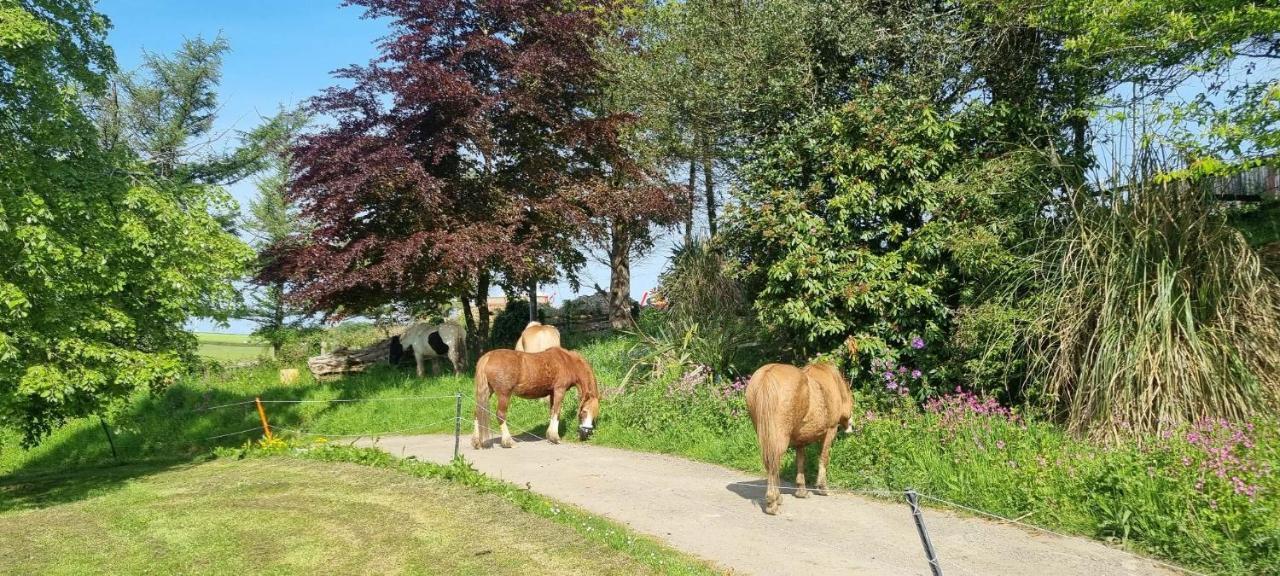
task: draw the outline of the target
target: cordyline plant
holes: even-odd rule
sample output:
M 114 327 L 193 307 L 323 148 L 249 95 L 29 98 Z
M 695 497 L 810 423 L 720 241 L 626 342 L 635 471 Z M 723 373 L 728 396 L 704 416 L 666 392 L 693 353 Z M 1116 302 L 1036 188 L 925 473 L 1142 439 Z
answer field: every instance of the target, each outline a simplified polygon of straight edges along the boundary
M 618 133 L 631 119 L 625 114 L 595 112 L 603 90 L 597 40 L 607 30 L 615 5 L 611 2 L 408 0 L 353 0 L 346 3 L 365 7 L 367 18 L 388 18 L 392 32 L 380 45 L 381 55 L 365 66 L 347 67 L 336 74 L 353 85 L 330 88 L 311 102 L 312 112 L 334 118 L 334 125 L 304 139 L 295 154 L 298 168 L 290 194 L 316 228 L 289 251 L 279 270 L 298 286 L 293 296 L 317 310 L 356 313 L 383 303 L 484 299 L 492 279 L 517 287 L 554 274 L 559 268 L 572 276 L 584 261 L 578 243 L 600 220 L 596 211 L 602 183 L 628 182 L 645 175 L 629 158 Z M 619 184 L 618 195 L 645 188 Z M 487 332 L 483 305 L 480 334 Z

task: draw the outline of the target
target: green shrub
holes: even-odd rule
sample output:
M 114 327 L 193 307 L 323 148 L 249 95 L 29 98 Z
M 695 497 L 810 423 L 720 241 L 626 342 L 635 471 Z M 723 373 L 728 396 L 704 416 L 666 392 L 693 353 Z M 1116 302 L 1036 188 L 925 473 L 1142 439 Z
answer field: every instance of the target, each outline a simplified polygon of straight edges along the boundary
M 631 351 L 636 376 L 648 378 L 674 371 L 683 374 L 702 367 L 721 377 L 753 372 L 759 363 L 767 338 L 752 315 L 742 285 L 726 273 L 726 261 L 720 249 L 705 240 L 695 240 L 689 244 L 675 248 L 668 266 L 660 276 L 658 290 L 670 305 L 666 310 L 648 310 L 639 318 L 637 342 Z
M 498 313 L 492 321 L 490 329 L 490 348 L 513 348 L 529 321 L 528 302 L 521 300 L 508 300 L 505 308 Z M 539 317 L 544 318 L 544 311 L 540 306 L 539 311 Z

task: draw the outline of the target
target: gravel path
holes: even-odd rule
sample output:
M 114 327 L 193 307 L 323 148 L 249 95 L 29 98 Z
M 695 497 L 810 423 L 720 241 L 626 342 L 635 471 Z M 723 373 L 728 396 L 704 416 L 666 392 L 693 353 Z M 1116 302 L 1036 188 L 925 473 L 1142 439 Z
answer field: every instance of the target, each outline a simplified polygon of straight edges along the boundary
M 740 574 L 779 575 L 857 574 L 894 576 L 931 574 L 907 506 L 843 493 L 797 500 L 785 489 L 780 516 L 768 516 L 762 512 L 763 480 L 759 476 L 675 457 L 576 443 L 554 445 L 539 441 L 518 442 L 513 449 L 472 450 L 464 437 L 462 452 L 480 471 L 609 518 Z M 931 508 L 923 514 L 944 573 L 950 576 L 1024 575 L 1076 575 L 1093 576 L 1177 573 L 1089 539 L 1060 537 Z M 452 459 L 453 436 L 386 437 L 357 443 L 382 448 L 391 454 L 444 463 Z

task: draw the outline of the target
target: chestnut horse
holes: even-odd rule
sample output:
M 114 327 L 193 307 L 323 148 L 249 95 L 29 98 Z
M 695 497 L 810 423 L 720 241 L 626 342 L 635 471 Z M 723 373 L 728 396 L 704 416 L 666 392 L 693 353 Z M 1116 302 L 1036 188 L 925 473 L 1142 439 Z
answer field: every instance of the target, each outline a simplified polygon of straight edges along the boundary
M 810 443 L 822 442 L 816 487 L 824 494 L 827 489 L 827 468 L 830 447 L 839 426 L 850 432 L 853 402 L 849 387 L 836 368 L 829 364 L 819 363 L 800 369 L 786 364 L 768 364 L 758 369 L 751 377 L 746 390 L 747 407 L 755 428 L 767 477 L 765 513 L 777 514 L 779 506 L 779 476 L 782 457 L 789 446 L 796 448 L 796 497 L 804 498 L 809 495 L 805 485 L 805 449 Z
M 488 437 L 489 400 L 492 393 L 498 394 L 497 415 L 500 425 L 502 446 L 509 449 L 513 445 L 506 419 L 511 394 L 528 399 L 550 397 L 550 422 L 546 432 L 548 441 L 559 443 L 558 420 L 562 400 L 568 389 L 576 386 L 579 391 L 579 438 L 585 440 L 592 434 L 594 420 L 599 416 L 599 395 L 597 381 L 590 366 L 580 354 L 557 347 L 540 352 L 533 353 L 504 349 L 493 350 L 483 355 L 478 361 L 475 372 L 475 416 L 472 446 L 477 449 L 483 447 Z
M 542 351 L 554 347 L 560 347 L 560 333 L 556 327 L 532 321 L 524 329 L 515 346 L 515 350 L 532 353 Z

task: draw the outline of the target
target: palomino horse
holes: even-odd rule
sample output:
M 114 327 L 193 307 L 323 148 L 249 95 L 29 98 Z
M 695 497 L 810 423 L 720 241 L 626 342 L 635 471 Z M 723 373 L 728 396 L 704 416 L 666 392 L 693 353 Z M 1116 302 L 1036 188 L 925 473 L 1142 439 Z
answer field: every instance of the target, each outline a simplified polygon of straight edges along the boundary
M 767 478 L 765 510 L 769 514 L 777 514 L 779 506 L 779 470 L 782 458 L 789 446 L 796 447 L 796 497 L 804 498 L 809 495 L 805 485 L 805 449 L 809 444 L 821 441 L 822 445 L 818 471 L 817 488 L 824 493 L 827 489 L 827 467 L 830 447 L 840 425 L 850 431 L 853 402 L 849 387 L 836 368 L 828 364 L 819 363 L 800 369 L 786 364 L 768 364 L 758 369 L 751 377 L 746 390 L 747 407 L 756 430 Z
M 588 439 L 593 430 L 593 423 L 599 414 L 599 395 L 597 381 L 590 366 L 582 356 L 575 352 L 556 347 L 541 352 L 531 353 L 498 348 L 485 354 L 478 361 L 475 372 L 475 420 L 472 444 L 475 449 L 483 448 L 488 436 L 489 398 L 494 392 L 498 395 L 497 416 L 501 425 L 501 444 L 505 449 L 513 446 L 506 419 L 509 400 L 512 394 L 527 399 L 550 397 L 550 422 L 546 432 L 548 441 L 559 443 L 558 420 L 562 400 L 568 389 L 577 386 L 579 391 L 579 435 L 582 440 Z
M 423 362 L 424 358 L 448 357 L 456 374 L 460 373 L 465 352 L 465 332 L 463 328 L 453 323 L 445 323 L 437 325 L 418 323 L 409 327 L 399 339 L 399 344 L 406 348 L 412 348 L 418 377 L 424 376 Z
M 556 327 L 542 324 L 536 321 L 531 321 L 523 331 L 515 346 L 515 350 L 533 353 L 538 352 L 554 347 L 560 347 L 560 333 Z

